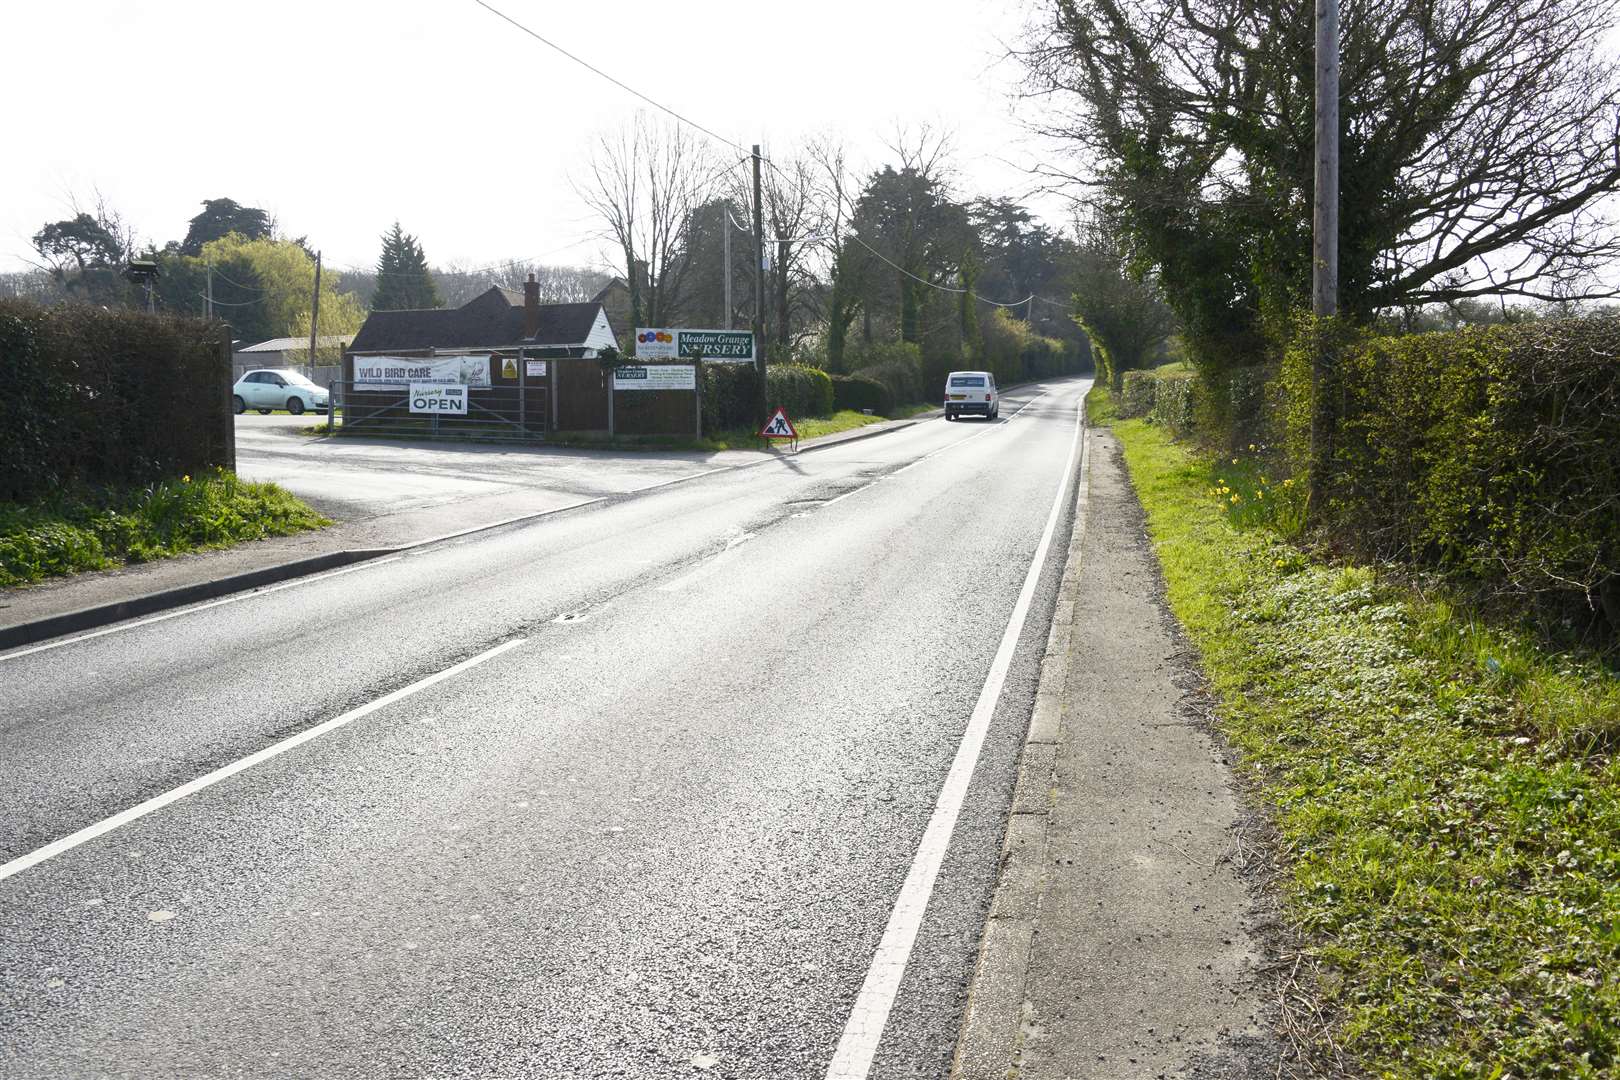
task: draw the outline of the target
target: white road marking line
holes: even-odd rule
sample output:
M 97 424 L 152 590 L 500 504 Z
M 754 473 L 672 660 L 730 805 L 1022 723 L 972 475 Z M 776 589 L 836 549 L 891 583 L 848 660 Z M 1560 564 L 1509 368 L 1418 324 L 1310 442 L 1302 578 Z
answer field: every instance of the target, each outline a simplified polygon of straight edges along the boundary
M 293 587 L 319 582 L 334 577 L 398 561 L 405 557 L 401 554 L 366 561 L 331 571 L 294 579 L 278 584 L 249 590 L 199 604 L 189 605 L 164 613 L 128 622 L 124 622 L 71 637 L 0 654 L 1 662 L 148 625 Z
M 527 639 L 518 638 L 501 644 L 409 685 L 262 749 L 239 760 L 145 801 L 0 866 L 0 881 L 97 838 L 347 724 L 466 671 L 524 643 Z
M 1075 438 L 1045 528 L 999 646 L 917 851 L 826 1075 L 827 1080 L 866 1080 L 878 1047 L 949 844 L 1023 628 L 1068 492 L 1081 442 L 1083 412 L 1077 407 Z

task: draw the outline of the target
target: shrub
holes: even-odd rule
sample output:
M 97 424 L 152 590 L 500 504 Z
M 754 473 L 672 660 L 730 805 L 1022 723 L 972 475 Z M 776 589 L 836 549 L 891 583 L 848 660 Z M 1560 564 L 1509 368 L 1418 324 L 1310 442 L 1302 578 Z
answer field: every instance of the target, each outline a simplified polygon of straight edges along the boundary
M 879 382 L 889 390 L 894 404 L 898 405 L 929 400 L 931 396 L 925 388 L 922 375 L 923 367 L 920 347 L 913 343 L 899 342 L 862 344 L 850 353 L 852 374 Z
M 1128 371 L 1123 374 L 1123 389 L 1117 415 L 1122 418 L 1134 418 L 1148 415 L 1152 411 L 1158 378 L 1152 371 Z
M 756 422 L 757 375 L 753 364 L 708 362 L 702 365 L 702 410 L 703 428 L 706 434 L 752 427 Z
M 768 404 L 773 408 L 780 406 L 786 409 L 790 416 L 809 417 L 830 415 L 834 408 L 834 392 L 832 380 L 826 372 L 810 367 L 790 364 L 770 365 L 767 369 Z
M 0 400 L 0 500 L 22 501 L 80 484 L 144 484 L 168 475 L 202 472 L 216 465 L 231 465 L 226 444 L 232 421 L 226 387 L 231 375 L 221 352 L 218 327 L 202 320 L 69 305 L 46 308 L 28 301 L 0 300 L 0 369 L 8 374 L 7 392 Z
M 1148 415 L 1150 420 L 1161 425 L 1177 436 L 1188 434 L 1193 430 L 1195 424 L 1198 377 L 1190 371 L 1156 375 L 1152 406 Z
M 1326 523 L 1364 550 L 1437 566 L 1455 575 L 1523 596 L 1561 594 L 1607 605 L 1611 625 L 1620 628 L 1620 358 L 1620 316 L 1544 321 L 1402 337 L 1361 338 L 1343 346 L 1337 367 L 1340 422 L 1329 479 Z M 1296 399 L 1310 359 L 1295 353 L 1289 359 Z M 1295 445 L 1309 410 L 1294 409 Z
M 869 409 L 875 414 L 888 415 L 894 411 L 894 397 L 886 385 L 873 379 L 860 376 L 832 376 L 835 410 L 850 409 L 859 411 Z

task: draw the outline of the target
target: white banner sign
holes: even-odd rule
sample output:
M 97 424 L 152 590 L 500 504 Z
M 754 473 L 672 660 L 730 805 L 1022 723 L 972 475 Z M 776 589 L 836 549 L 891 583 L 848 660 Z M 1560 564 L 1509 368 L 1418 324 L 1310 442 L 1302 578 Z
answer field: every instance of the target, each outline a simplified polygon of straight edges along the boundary
M 448 383 L 479 387 L 490 387 L 490 359 L 488 355 L 459 355 L 428 358 L 372 357 L 354 357 L 354 387 L 359 390 L 392 388 L 399 389 L 413 383 Z
M 695 368 L 690 365 L 617 366 L 614 371 L 614 390 L 696 390 Z
M 460 384 L 414 382 L 409 387 L 409 411 L 414 414 L 458 415 L 465 416 L 468 411 L 468 387 Z

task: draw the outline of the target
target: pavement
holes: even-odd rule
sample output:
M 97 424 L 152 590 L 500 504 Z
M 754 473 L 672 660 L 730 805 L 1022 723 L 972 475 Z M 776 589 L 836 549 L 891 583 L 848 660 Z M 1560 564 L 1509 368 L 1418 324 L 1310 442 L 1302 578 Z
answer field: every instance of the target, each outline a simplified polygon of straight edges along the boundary
M 1197 665 L 1164 604 L 1159 570 L 1117 443 L 1107 431 L 1089 431 L 1074 530 L 1012 803 L 1001 879 L 986 928 L 953 1071 L 957 1080 L 1130 1080 L 1171 1077 L 1272 1077 L 1279 1059 L 1268 1018 L 1263 981 L 1271 916 L 1267 900 L 1243 873 L 1242 835 L 1248 820 L 1224 747 L 1196 709 Z
M 949 1072 L 1000 864 L 1011 798 L 1065 560 L 1083 380 L 1060 380 L 1008 394 L 999 423 L 919 423 L 883 435 L 654 487 L 618 481 L 619 494 L 573 510 L 81 635 L 0 652 L 0 977 L 0 1075 L 7 1077 L 942 1077 Z
M 177 590 L 339 552 L 391 548 L 633 495 L 721 470 L 753 467 L 782 457 L 782 451 L 646 452 L 302 436 L 299 432 L 322 418 L 249 412 L 236 417 L 238 474 L 246 479 L 279 483 L 336 522 L 329 528 L 89 574 L 43 581 L 27 588 L 0 591 L 0 629 Z M 799 453 L 900 430 L 940 415 L 932 412 L 913 419 L 886 422 L 801 443 Z

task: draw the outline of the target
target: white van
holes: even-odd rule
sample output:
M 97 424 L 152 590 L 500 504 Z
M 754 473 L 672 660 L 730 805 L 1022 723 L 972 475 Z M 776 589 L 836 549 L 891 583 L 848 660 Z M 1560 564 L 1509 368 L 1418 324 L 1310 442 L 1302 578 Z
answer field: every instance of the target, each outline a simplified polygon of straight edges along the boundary
M 988 420 L 995 420 L 999 414 L 999 394 L 992 374 L 982 371 L 955 371 L 948 375 L 943 402 L 946 419 L 953 421 L 964 415 L 982 415 Z

